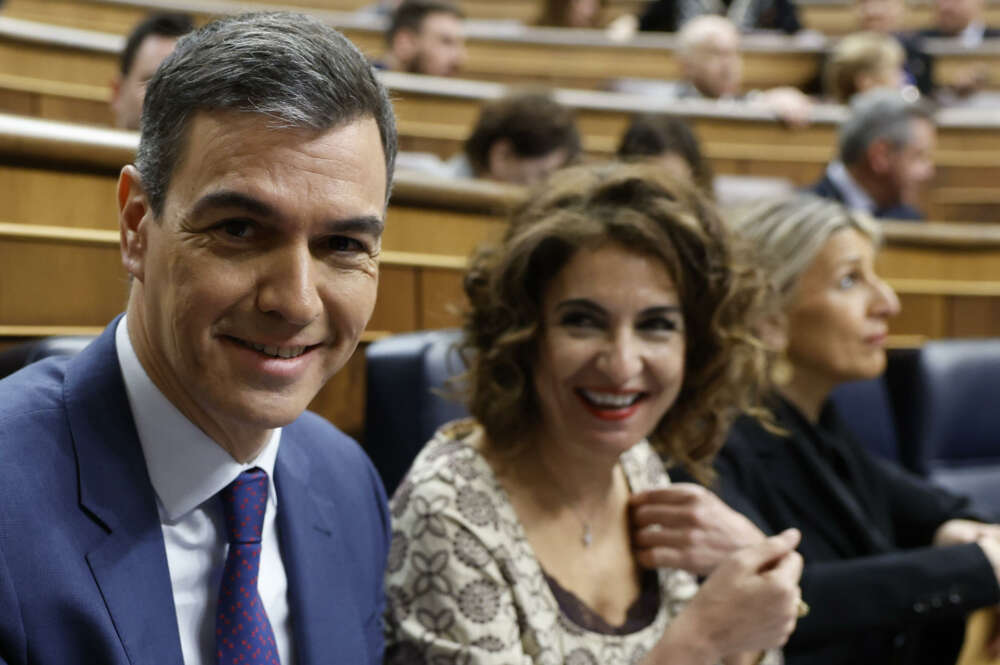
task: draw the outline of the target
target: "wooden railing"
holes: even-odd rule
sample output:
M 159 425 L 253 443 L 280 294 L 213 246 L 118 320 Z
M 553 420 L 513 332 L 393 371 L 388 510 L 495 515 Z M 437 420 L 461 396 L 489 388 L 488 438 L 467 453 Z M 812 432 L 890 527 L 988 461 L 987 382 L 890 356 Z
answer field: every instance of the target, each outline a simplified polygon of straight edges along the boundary
M 545 29 L 513 24 L 468 24 L 468 60 L 464 74 L 472 79 L 522 83 L 531 81 L 556 86 L 576 88 L 595 88 L 606 84 L 609 79 L 622 76 L 666 79 L 679 78 L 680 72 L 675 55 L 675 36 L 667 34 L 639 34 L 626 43 L 617 43 L 598 30 Z M 122 35 L 151 10 L 188 10 L 203 21 L 216 16 L 244 11 L 247 4 L 222 0 L 195 2 L 191 0 L 8 0 L 2 15 Z M 799 85 L 815 75 L 825 48 L 824 40 L 816 35 L 797 37 L 770 35 L 749 35 L 744 39 L 745 85 L 749 88 L 764 88 L 786 84 Z M 1000 45 L 990 44 L 971 52 L 943 41 L 929 41 L 927 49 L 937 57 L 935 75 L 940 83 L 954 82 L 960 70 L 971 61 L 984 62 L 993 72 L 1000 61 Z M 384 19 L 347 12 L 309 10 L 322 19 L 340 29 L 370 56 L 378 56 L 384 49 Z M 31 60 L 30 35 L 22 35 L 24 57 Z M 89 82 L 75 75 L 61 80 L 72 82 Z M 280 4 L 254 3 L 258 8 L 275 8 Z M 991 85 L 1000 87 L 1000 77 L 994 76 Z

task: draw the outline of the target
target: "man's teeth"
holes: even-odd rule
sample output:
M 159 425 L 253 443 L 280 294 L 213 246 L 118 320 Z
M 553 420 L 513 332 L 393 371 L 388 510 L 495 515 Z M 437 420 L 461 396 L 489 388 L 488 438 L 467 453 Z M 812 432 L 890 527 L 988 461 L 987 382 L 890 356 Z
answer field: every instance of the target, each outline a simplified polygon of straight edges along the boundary
M 302 355 L 305 351 L 307 347 L 303 346 L 285 347 L 279 347 L 275 345 L 266 345 L 253 343 L 240 340 L 242 344 L 257 351 L 273 357 L 288 358 L 293 358 Z
M 624 394 L 597 392 L 589 390 L 581 390 L 581 392 L 587 400 L 597 406 L 613 408 L 624 408 L 632 405 L 640 399 L 642 393 L 638 393 Z

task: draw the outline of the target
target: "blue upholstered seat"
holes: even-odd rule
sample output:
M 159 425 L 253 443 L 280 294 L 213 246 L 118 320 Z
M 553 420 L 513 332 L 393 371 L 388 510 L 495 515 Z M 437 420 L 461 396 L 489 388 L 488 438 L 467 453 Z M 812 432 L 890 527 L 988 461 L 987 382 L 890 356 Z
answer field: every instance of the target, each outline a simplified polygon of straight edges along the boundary
M 381 476 L 390 496 L 402 479 L 416 455 L 441 423 L 468 415 L 460 403 L 440 395 L 449 378 L 461 373 L 465 369 L 456 347 L 462 335 L 456 328 L 395 335 L 372 343 L 366 351 L 367 385 L 365 447 Z

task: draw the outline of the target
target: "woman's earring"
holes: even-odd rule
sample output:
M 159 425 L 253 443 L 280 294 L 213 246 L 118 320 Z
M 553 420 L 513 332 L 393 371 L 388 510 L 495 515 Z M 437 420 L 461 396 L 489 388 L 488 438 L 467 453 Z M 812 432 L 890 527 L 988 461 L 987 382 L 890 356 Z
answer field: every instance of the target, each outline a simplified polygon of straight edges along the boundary
M 786 354 L 782 352 L 773 359 L 769 372 L 769 377 L 772 384 L 778 387 L 784 386 L 791 382 L 794 374 L 794 367 Z

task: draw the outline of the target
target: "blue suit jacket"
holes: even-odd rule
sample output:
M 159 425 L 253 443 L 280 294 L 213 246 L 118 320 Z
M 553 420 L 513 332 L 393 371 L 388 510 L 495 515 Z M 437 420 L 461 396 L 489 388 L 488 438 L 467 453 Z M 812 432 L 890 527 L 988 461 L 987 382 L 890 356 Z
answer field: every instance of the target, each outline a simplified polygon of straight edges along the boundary
M 180 665 L 182 657 L 169 574 L 156 503 L 127 399 L 115 350 L 114 324 L 77 357 L 44 360 L 0 381 L 0 663 L 7 665 L 68 665 L 79 662 L 107 665 Z M 308 412 L 284 430 L 275 469 L 275 481 L 280 500 L 278 523 L 281 551 L 288 578 L 292 633 L 298 664 L 307 665 L 381 663 L 382 579 L 390 536 L 384 491 L 371 465 L 356 443 L 319 417 Z
M 920 221 L 925 218 L 920 211 L 908 205 L 902 203 L 874 211 L 873 216 L 877 218 L 901 221 Z M 824 198 L 831 199 L 846 204 L 842 193 L 825 173 L 819 181 L 803 190 Z

